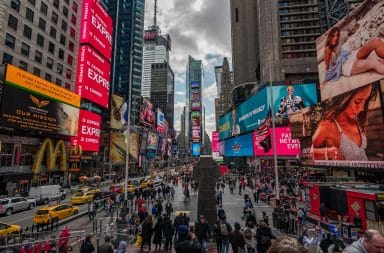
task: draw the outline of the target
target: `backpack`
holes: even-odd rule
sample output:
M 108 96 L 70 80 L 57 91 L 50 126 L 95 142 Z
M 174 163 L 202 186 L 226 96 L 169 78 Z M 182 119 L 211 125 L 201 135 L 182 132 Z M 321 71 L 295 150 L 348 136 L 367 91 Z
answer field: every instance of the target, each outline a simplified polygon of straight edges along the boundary
M 248 228 L 246 228 L 243 233 L 243 234 L 246 240 L 247 239 L 249 240 L 252 239 L 252 230 Z
M 304 237 L 303 235 L 299 236 L 298 241 L 298 242 L 300 245 L 304 245 Z
M 151 212 L 152 210 L 152 214 L 156 215 L 158 211 L 158 208 L 155 206 L 153 206 Z
M 229 233 L 228 228 L 226 223 L 221 223 L 220 226 L 220 235 L 227 236 Z

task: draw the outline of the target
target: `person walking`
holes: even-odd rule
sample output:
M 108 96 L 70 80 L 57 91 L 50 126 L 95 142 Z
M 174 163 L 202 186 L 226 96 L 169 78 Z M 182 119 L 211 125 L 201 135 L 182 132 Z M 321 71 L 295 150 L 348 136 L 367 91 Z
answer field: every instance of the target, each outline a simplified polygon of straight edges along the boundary
M 127 248 L 127 242 L 125 241 L 120 241 L 119 245 L 118 246 L 117 253 L 125 253 Z
M 229 240 L 232 246 L 232 249 L 233 253 L 244 253 L 245 251 L 245 243 L 246 243 L 243 235 L 241 231 L 240 232 L 241 227 L 239 223 L 235 222 L 234 226 L 235 228 L 235 230 L 230 232 L 229 236 Z
M 171 219 L 167 216 L 165 216 L 164 221 L 163 233 L 165 238 L 164 250 L 171 250 L 172 248 L 172 240 L 175 230 L 174 226 L 172 223 Z
M 269 248 L 271 244 L 271 239 L 275 239 L 275 236 L 272 235 L 271 229 L 264 221 L 260 221 L 259 223 L 259 227 L 256 232 L 257 248 L 257 252 L 260 253 L 266 253 Z
M 95 216 L 95 205 L 94 201 L 92 201 L 88 203 L 88 214 L 90 221 L 93 221 Z
M 247 252 L 248 253 L 256 253 L 256 247 L 257 243 L 256 238 L 256 229 L 253 222 L 247 222 L 247 226 L 244 228 L 243 233 L 245 241 L 245 248 Z
M 91 241 L 91 235 L 87 235 L 85 239 L 80 248 L 80 253 L 93 253 L 95 249 Z
M 207 241 L 212 239 L 210 230 L 209 225 L 206 221 L 206 219 L 204 215 L 200 215 L 199 220 L 199 221 L 196 226 L 196 234 L 199 241 L 201 245 L 201 253 L 206 253 L 207 245 Z
M 149 251 L 151 251 L 151 240 L 153 232 L 153 228 L 152 217 L 153 216 L 149 215 L 144 222 L 142 226 L 142 230 L 141 234 L 143 239 L 141 246 L 140 251 L 143 252 L 143 248 L 146 243 L 148 246 Z
M 112 253 L 114 252 L 113 248 L 111 244 L 111 238 L 110 236 L 106 236 L 104 239 L 104 243 L 102 244 L 98 247 L 98 251 L 96 252 L 101 253 Z
M 190 232 L 188 227 L 184 225 L 180 225 L 177 231 L 178 237 L 177 241 L 175 243 L 175 249 L 176 253 L 200 253 L 201 251 L 201 245 L 198 240 L 196 236 L 193 232 L 193 231 Z
M 229 249 L 229 234 L 231 233 L 232 229 L 231 225 L 227 222 L 226 217 L 225 215 L 220 222 L 220 235 L 222 240 L 221 253 L 228 253 Z
M 217 219 L 217 220 L 214 226 L 213 233 L 214 238 L 216 243 L 217 249 L 217 253 L 221 253 L 222 251 L 222 238 L 220 232 L 220 219 Z
M 155 246 L 155 251 L 157 251 L 161 249 L 161 245 L 163 233 L 164 224 L 163 219 L 161 216 L 159 216 L 155 225 L 154 230 L 154 235 L 153 242 Z
M 345 253 L 380 253 L 384 252 L 384 236 L 377 230 L 372 229 L 368 229 L 365 233 L 363 237 L 362 237 L 358 240 L 354 242 L 350 245 L 345 248 L 342 252 Z

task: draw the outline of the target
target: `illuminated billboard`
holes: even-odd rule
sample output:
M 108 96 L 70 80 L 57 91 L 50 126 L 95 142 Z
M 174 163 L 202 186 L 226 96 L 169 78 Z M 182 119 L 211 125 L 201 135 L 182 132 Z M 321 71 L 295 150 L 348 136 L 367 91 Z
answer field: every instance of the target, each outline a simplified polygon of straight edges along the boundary
M 110 118 L 110 128 L 117 129 L 122 129 L 123 127 L 123 123 L 125 122 L 124 115 L 122 115 L 123 112 L 124 98 L 115 94 L 112 94 L 111 99 Z
M 191 117 L 194 118 L 200 118 L 200 111 L 192 111 L 191 113 Z
M 239 156 L 253 156 L 253 148 L 252 133 L 251 133 L 243 135 L 239 136 L 238 136 L 228 139 L 224 141 L 224 156 L 228 157 Z
M 142 124 L 149 126 L 154 126 L 155 122 L 155 116 L 154 107 L 153 105 L 148 99 L 144 98 L 143 97 L 142 102 L 139 114 L 139 122 Z
M 381 107 L 378 83 L 374 83 L 356 89 L 324 101 L 317 106 L 310 107 L 301 114 L 291 117 L 293 132 L 302 134 L 297 137 L 306 137 L 301 140 L 302 157 L 302 163 L 308 165 L 312 165 L 333 166 L 351 168 L 384 168 L 384 134 L 383 115 Z
M 201 141 L 200 140 L 200 126 L 196 126 L 198 127 L 192 127 L 192 141 L 197 142 Z
M 191 106 L 191 110 L 196 111 L 201 111 L 201 105 L 200 101 L 192 101 Z
M 112 18 L 108 14 L 98 2 L 97 0 L 83 0 L 82 9 L 81 29 L 80 34 L 80 44 L 88 44 L 92 46 L 97 51 L 110 62 L 112 50 L 112 39 L 113 25 Z
M 165 131 L 165 127 L 164 123 L 165 117 L 164 119 L 164 114 L 158 107 L 157 112 L 157 122 L 156 120 L 157 127 L 156 125 L 157 130 L 161 133 L 164 133 Z
M 148 132 L 147 140 L 147 144 L 146 149 L 149 150 L 157 150 L 158 142 L 158 136 L 157 134 L 152 132 Z
M 71 138 L 71 146 L 75 146 L 80 145 L 83 151 L 90 151 L 97 152 L 99 151 L 100 141 L 101 117 L 100 115 L 90 112 L 86 110 L 80 110 L 79 119 L 78 129 L 78 133 L 77 137 Z
M 215 152 L 219 152 L 219 133 L 217 131 L 213 131 L 212 134 L 212 151 Z
M 346 16 L 320 37 L 316 40 L 317 56 L 321 95 L 321 99 L 324 100 L 336 96 L 365 85 L 384 78 L 384 68 L 383 64 L 384 56 L 384 40 L 382 32 L 383 27 L 381 22 L 384 18 L 384 1 L 380 1 L 366 0 Z
M 148 131 L 146 131 L 144 130 L 141 135 L 140 145 L 140 149 L 139 150 L 140 154 L 144 154 L 146 153 L 147 143 L 148 135 Z
M 275 127 L 276 137 L 276 149 L 277 155 L 282 156 L 295 156 L 300 155 L 301 151 L 300 146 L 300 139 L 292 139 L 291 135 L 291 131 L 290 127 Z M 270 156 L 274 155 L 273 140 L 273 131 L 271 127 L 265 134 L 260 134 L 260 132 L 256 131 L 253 132 L 254 154 L 256 156 Z
M 192 82 L 191 83 L 191 88 L 199 88 L 200 87 L 200 83 L 198 81 L 194 81 Z
M 78 65 L 77 69 L 76 86 L 76 92 L 83 98 L 85 98 L 105 108 L 108 108 L 109 101 L 110 79 L 110 63 L 106 60 L 94 49 L 87 45 L 80 45 L 79 50 Z
M 195 156 L 200 156 L 201 152 L 201 148 L 200 143 L 192 143 L 192 155 Z
M 126 161 L 126 153 L 127 147 L 125 140 L 126 140 L 126 136 L 122 133 L 117 132 L 113 132 L 112 134 L 111 132 L 110 143 L 110 160 L 112 164 L 112 165 L 119 164 L 124 164 Z M 137 160 L 139 154 L 138 145 L 139 136 L 138 133 L 131 132 L 130 135 L 129 149 L 130 159 Z

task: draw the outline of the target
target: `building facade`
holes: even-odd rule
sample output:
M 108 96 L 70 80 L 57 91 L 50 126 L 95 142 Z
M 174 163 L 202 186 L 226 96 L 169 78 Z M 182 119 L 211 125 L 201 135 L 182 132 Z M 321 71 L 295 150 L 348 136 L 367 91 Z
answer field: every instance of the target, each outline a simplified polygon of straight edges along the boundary
M 168 122 L 170 128 L 173 128 L 174 118 L 174 74 L 170 66 L 167 62 L 162 63 L 155 63 L 151 65 L 151 85 L 150 100 L 153 104 L 155 108 L 160 108 Z
M 131 101 L 131 121 L 133 125 L 137 121 L 140 106 L 142 73 L 143 49 L 144 19 L 145 0 L 102 0 L 100 1 L 114 21 L 115 26 L 114 41 L 112 59 L 112 71 L 111 92 L 126 97 L 124 98 Z M 130 86 L 131 86 L 131 99 L 128 98 Z
M 229 67 L 229 63 L 227 57 L 224 57 L 223 61 L 223 65 L 215 67 L 215 74 L 218 93 L 218 99 L 219 97 L 217 112 L 219 117 L 221 116 L 231 108 L 232 104 L 232 97 L 231 93 L 233 88 L 233 84 L 231 76 L 232 74 Z

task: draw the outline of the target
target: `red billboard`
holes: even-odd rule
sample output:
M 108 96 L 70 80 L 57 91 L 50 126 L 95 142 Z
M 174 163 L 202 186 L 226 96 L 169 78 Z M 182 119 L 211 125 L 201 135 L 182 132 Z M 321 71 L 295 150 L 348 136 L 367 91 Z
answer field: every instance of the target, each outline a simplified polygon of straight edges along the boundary
M 100 139 L 101 117 L 100 115 L 84 110 L 80 110 L 79 118 L 78 131 L 78 136 L 71 139 L 71 146 L 80 145 L 83 151 L 88 151 L 97 152 L 99 151 Z
M 275 129 L 276 135 L 276 149 L 277 155 L 282 156 L 295 156 L 301 153 L 300 143 L 299 139 L 291 139 L 291 127 L 279 127 Z M 263 135 L 259 135 L 257 131 L 253 131 L 254 155 L 257 156 L 270 156 L 274 155 L 273 140 L 272 134 L 273 134 L 272 129 L 270 129 L 269 132 Z
M 84 0 L 83 2 L 82 15 L 81 28 L 80 43 L 90 44 L 94 48 L 110 62 L 112 50 L 112 37 L 113 25 L 112 18 L 108 14 L 102 7 L 97 0 Z
M 212 151 L 215 152 L 219 152 L 220 149 L 219 144 L 219 133 L 217 131 L 213 131 L 212 134 Z
M 110 63 L 106 60 L 95 50 L 91 47 L 87 45 L 81 45 L 79 48 L 79 57 L 77 70 L 76 91 L 82 98 L 85 98 L 105 108 L 108 108 L 109 100 L 110 78 Z

